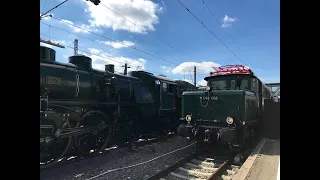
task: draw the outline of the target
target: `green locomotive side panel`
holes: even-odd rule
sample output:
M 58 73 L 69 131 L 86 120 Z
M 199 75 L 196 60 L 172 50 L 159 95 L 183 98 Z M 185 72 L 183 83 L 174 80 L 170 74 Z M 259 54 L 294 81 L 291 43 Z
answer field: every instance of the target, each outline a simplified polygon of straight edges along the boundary
M 152 92 L 149 88 L 145 86 L 141 86 L 140 82 L 134 84 L 135 92 L 135 96 L 137 104 L 139 107 L 141 113 L 144 118 L 144 120 L 148 120 L 156 118 L 154 116 L 156 115 L 158 111 L 157 107 L 154 102 L 154 97 L 152 96 Z
M 54 64 L 40 63 L 40 89 L 43 89 L 45 86 L 49 91 L 49 98 L 58 100 L 73 99 L 77 99 L 88 100 L 92 98 L 91 87 L 91 76 L 88 72 L 80 70 L 75 71 L 76 69 L 72 67 L 64 66 L 58 64 Z
M 117 79 L 117 87 L 120 92 L 120 101 L 131 101 L 134 96 L 133 92 L 133 88 L 134 84 L 137 84 L 137 81 L 133 81 L 132 79 L 121 77 L 118 76 Z
M 165 93 L 161 95 L 163 96 L 161 97 L 165 100 L 162 101 L 162 109 L 174 109 L 175 107 L 175 100 L 176 100 L 174 95 L 173 94 Z
M 141 110 L 146 116 L 150 117 L 154 120 L 157 120 L 159 116 L 173 117 L 171 116 L 176 110 L 176 106 L 174 102 L 176 101 L 176 96 L 175 96 L 177 84 L 173 81 L 169 79 L 160 76 L 156 76 L 151 73 L 146 72 L 142 71 L 134 71 L 129 74 L 140 79 L 141 83 L 137 89 L 141 89 L 138 91 L 143 91 L 139 94 L 137 91 L 137 96 L 142 96 L 147 100 L 142 101 Z M 153 100 L 151 104 L 150 102 L 151 98 Z
M 258 97 L 256 95 L 252 94 L 246 94 L 245 101 L 245 115 L 244 119 L 246 122 L 247 123 L 252 123 L 259 120 L 259 104 Z

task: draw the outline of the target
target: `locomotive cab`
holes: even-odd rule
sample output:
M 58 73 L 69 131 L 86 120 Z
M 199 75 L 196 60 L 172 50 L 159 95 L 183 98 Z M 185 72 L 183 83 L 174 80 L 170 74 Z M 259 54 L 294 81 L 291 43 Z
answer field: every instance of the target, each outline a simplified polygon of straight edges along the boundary
M 262 111 L 262 106 L 263 96 L 261 92 L 263 88 L 261 82 L 250 72 L 248 73 L 235 73 L 212 75 L 205 78 L 207 82 L 207 87 L 201 90 L 184 92 L 182 96 L 182 117 L 179 119 L 181 123 L 178 129 L 178 133 L 182 136 L 196 137 L 197 141 L 209 143 L 217 143 L 228 144 L 232 147 L 240 147 L 244 144 L 244 140 L 250 136 L 251 130 L 255 128 L 256 124 L 259 123 Z

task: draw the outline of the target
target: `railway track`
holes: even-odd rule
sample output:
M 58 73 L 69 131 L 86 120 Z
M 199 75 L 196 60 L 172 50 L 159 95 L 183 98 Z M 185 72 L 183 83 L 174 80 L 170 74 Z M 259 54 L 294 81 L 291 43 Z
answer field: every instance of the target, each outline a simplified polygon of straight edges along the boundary
M 103 155 L 113 150 L 118 148 L 116 145 L 111 145 L 102 152 L 98 153 L 94 153 L 86 155 L 80 156 L 70 153 L 66 156 L 59 160 L 58 163 L 55 164 L 46 168 L 40 168 L 40 172 L 52 169 L 65 165 L 73 163 L 78 162 L 85 159 Z M 174 133 L 167 133 L 169 134 L 164 137 L 155 137 L 149 136 L 151 137 L 145 137 L 144 139 L 140 139 L 136 141 L 132 144 L 132 146 L 137 148 L 140 147 L 153 144 L 156 143 L 167 140 L 176 136 L 176 134 Z M 130 147 L 127 145 L 123 145 L 123 146 L 119 148 L 125 148 Z
M 147 180 L 206 180 L 210 180 L 221 179 L 226 180 L 230 179 L 239 170 L 240 166 L 232 165 L 233 161 L 233 155 L 225 156 L 210 154 L 209 151 L 200 151 L 202 152 L 197 152 L 187 157 L 182 159 L 175 164 L 160 172 L 148 178 Z

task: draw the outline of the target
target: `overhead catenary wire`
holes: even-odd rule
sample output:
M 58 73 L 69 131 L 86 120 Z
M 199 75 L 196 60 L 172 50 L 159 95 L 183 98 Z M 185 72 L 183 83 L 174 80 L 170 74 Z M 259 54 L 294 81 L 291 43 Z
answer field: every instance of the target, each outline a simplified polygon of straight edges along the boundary
M 53 10 L 57 8 L 68 1 L 70 0 L 64 0 L 64 1 L 60 3 L 54 7 L 50 9 L 46 12 L 41 15 L 40 17 L 43 17 L 44 16 Z
M 63 23 L 67 24 L 74 27 L 82 30 L 87 32 L 98 36 L 111 41 L 121 44 L 125 46 L 127 45 L 120 41 L 118 41 L 113 39 L 100 34 L 84 28 L 76 25 L 72 23 L 66 21 L 62 19 L 55 17 L 51 17 L 51 18 Z M 158 56 L 145 51 L 135 47 L 136 46 L 130 46 L 127 48 L 129 48 L 133 49 L 142 53 L 158 59 L 166 62 L 170 64 L 178 66 L 180 64 L 177 64 L 173 62 Z M 183 69 L 186 70 L 190 70 L 188 69 Z
M 121 62 L 114 59 L 109 56 L 103 57 L 105 56 L 101 56 L 97 54 L 86 51 L 82 49 L 78 48 L 79 51 L 87 54 L 92 55 L 99 57 L 103 59 L 105 59 L 119 63 L 123 64 L 124 63 L 126 62 Z M 152 72 L 151 73 L 160 75 L 161 73 L 154 71 L 145 70 L 148 72 Z M 71 49 L 75 48 L 73 46 L 63 45 L 66 47 Z M 42 33 L 40 33 L 40 35 L 46 36 L 50 36 L 49 35 Z M 172 80 L 176 79 L 176 78 L 169 76 L 165 76 L 171 78 Z M 134 67 L 136 68 L 140 67 L 141 68 L 140 66 L 135 66 L 129 65 L 134 68 Z M 59 39 L 51 36 L 51 38 L 58 40 Z
M 201 0 L 202 2 L 202 19 L 201 23 L 203 24 L 204 23 L 203 20 L 204 7 L 206 7 L 209 11 L 210 13 L 220 25 L 221 27 L 222 25 L 222 24 L 214 14 L 208 6 L 204 1 L 205 0 Z M 143 28 L 143 27 L 138 25 L 134 22 L 130 20 L 121 14 L 112 9 L 106 5 L 101 3 L 100 4 L 108 9 L 114 13 L 120 16 L 129 22 L 136 26 Z M 170 44 L 165 42 L 156 36 L 150 33 L 147 33 L 156 39 L 170 47 L 175 50 L 179 52 L 183 55 L 185 56 L 185 54 L 178 49 L 173 46 Z M 228 36 L 231 40 L 242 53 L 244 54 L 242 50 L 237 43 L 233 40 L 229 34 L 227 34 Z M 245 58 L 249 63 L 254 64 L 248 59 L 245 55 Z M 246 63 L 243 61 L 234 53 L 235 56 L 240 59 L 241 62 Z M 188 71 L 190 70 L 188 69 L 183 69 Z M 227 47 L 230 51 L 231 51 L 231 49 Z M 225 45 L 223 42 L 222 43 Z
M 202 21 L 201 21 L 187 8 L 178 0 L 177 0 L 180 4 L 202 24 L 217 40 L 221 43 L 235 56 L 242 62 L 246 65 L 248 65 L 236 54 L 222 41 L 206 26 L 203 23 L 203 15 L 202 17 Z M 54 17 L 52 17 L 52 18 L 68 24 L 70 25 L 88 32 L 110 40 L 125 45 L 120 41 L 114 40 L 110 38 L 105 37 L 102 35 L 91 31 L 81 27 L 62 20 Z M 167 62 L 171 64 L 177 65 L 179 65 L 160 57 L 142 50 L 135 47 L 129 47 L 136 50 L 153 57 Z M 106 8 L 122 17 L 136 26 L 140 26 L 139 25 L 133 22 L 119 13 L 113 10 L 107 6 L 101 3 L 100 2 L 101 5 L 106 7 Z M 217 21 L 221 26 L 222 24 L 213 13 L 208 6 L 204 1 L 205 0 L 201 0 L 203 4 L 202 11 L 204 11 L 204 5 L 208 9 L 210 13 Z M 147 33 L 150 35 L 165 44 L 176 50 L 184 55 L 181 51 L 170 44 L 165 42 L 156 36 L 150 33 Z M 241 52 L 242 51 L 238 44 L 231 38 L 229 34 L 228 35 L 229 37 Z M 68 1 L 69 0 L 66 0 L 61 3 L 55 7 L 48 11 L 50 12 L 51 11 L 64 3 Z M 245 57 L 248 62 L 252 63 L 247 58 L 248 57 Z M 185 70 L 189 71 L 189 69 L 182 69 Z M 45 14 L 42 15 L 44 15 L 49 12 L 43 13 Z M 98 42 L 100 41 L 95 41 Z M 199 74 L 201 73 L 196 73 Z
M 184 54 L 186 53 L 184 53 L 180 50 L 168 43 L 162 40 L 156 36 L 152 34 L 147 32 L 150 35 L 159 41 L 175 50 L 180 53 L 184 56 L 191 60 L 192 58 L 189 57 Z M 145 28 L 141 26 L 130 20 L 118 12 L 117 12 L 106 5 L 102 3 L 100 3 L 100 4 L 108 9 L 114 13 L 120 16 L 126 20 L 127 21 L 131 23 L 136 26 L 138 26 L 142 28 Z M 183 70 L 190 71 L 190 69 L 183 68 Z M 203 9 L 202 9 L 204 12 L 204 6 L 203 4 Z M 203 16 L 202 18 L 202 23 L 203 21 Z M 191 68 L 193 68 L 192 66 Z
M 102 37 L 118 43 L 123 44 L 122 42 L 118 41 L 112 39 L 86 29 L 69 22 L 63 20 L 55 17 L 52 17 L 52 18 L 60 21 L 61 22 L 66 23 L 70 25 L 88 32 Z M 138 49 L 135 47 L 129 47 L 131 48 L 141 52 L 148 55 L 167 62 L 177 65 L 177 64 L 174 63 L 165 59 L 147 52 L 140 49 Z M 104 6 L 111 11 L 118 15 L 122 17 L 129 22 L 136 26 L 140 26 L 125 17 L 119 13 L 110 8 L 104 4 L 101 3 L 102 6 Z M 152 36 L 158 40 L 174 49 L 179 52 L 183 54 L 181 51 L 170 44 L 167 43 L 150 33 L 147 33 Z M 241 60 L 233 51 L 216 36 L 215 36 L 218 40 L 230 50 L 237 58 Z M 203 3 L 208 9 L 208 6 L 203 2 Z M 184 70 L 188 70 L 189 72 L 189 69 L 184 68 Z M 199 22 L 200 22 L 199 19 L 198 19 L 194 16 Z M 203 12 L 204 10 L 204 6 L 202 8 Z M 203 20 L 202 21 L 201 23 L 203 24 Z M 208 29 L 211 33 L 213 33 L 212 32 Z M 186 9 L 189 11 L 187 8 Z M 190 13 L 192 14 L 191 11 Z M 219 21 L 218 22 L 221 24 Z M 180 2 L 179 0 L 178 2 Z M 203 17 L 201 18 L 203 19 Z M 86 39 L 88 39 L 87 37 Z
M 200 24 L 212 34 L 215 38 L 229 50 L 233 55 L 243 63 L 246 65 L 247 65 L 244 61 L 229 48 L 218 36 L 214 33 L 203 23 L 188 9 L 185 5 L 180 2 L 180 0 L 177 0 L 177 2 L 191 14 Z
M 223 25 L 219 20 L 214 14 L 212 11 L 205 2 L 204 0 L 201 0 L 204 6 L 206 6 L 206 7 L 210 13 L 219 24 L 221 26 Z M 228 36 L 231 40 L 242 53 L 244 54 L 242 50 L 239 46 L 233 39 L 229 34 L 229 33 L 226 32 Z M 254 64 L 248 59 L 245 55 L 245 59 L 252 64 Z
M 50 17 L 64 23 L 68 24 L 69 25 L 83 30 L 87 32 L 101 37 L 108 40 L 119 43 L 126 46 L 127 45 L 123 43 L 123 42 L 115 40 L 111 38 L 105 36 L 98 33 L 94 32 L 91 31 L 81 27 L 69 22 L 67 22 L 61 19 L 54 17 Z M 148 55 L 153 57 L 167 62 L 172 64 L 176 64 L 172 62 L 160 57 L 145 51 L 135 47 L 129 46 L 128 48 L 134 49 Z
M 63 31 L 70 34 L 74 35 L 78 37 L 80 37 L 87 40 L 97 43 L 101 44 L 108 47 L 113 47 L 110 45 L 108 45 L 103 42 L 96 40 L 91 39 L 87 37 L 85 37 L 75 33 L 73 33 L 64 29 L 54 26 L 44 22 L 41 22 L 41 23 L 46 25 L 52 28 L 59 29 L 57 30 Z M 141 57 L 141 55 L 139 55 L 129 52 L 125 52 L 132 55 Z M 156 63 L 160 65 L 162 64 L 158 63 Z M 143 58 L 145 58 L 144 56 Z
M 113 61 L 119 63 L 124 63 L 120 61 L 118 61 L 117 60 L 110 58 L 112 57 L 105 55 L 106 56 L 97 55 L 99 54 L 89 52 L 82 49 L 78 48 L 78 50 L 84 53 L 96 56 L 104 59 L 109 59 L 107 60 Z M 74 47 L 68 45 L 64 45 L 64 46 L 69 48 L 74 49 Z M 50 36 L 49 35 L 42 33 L 40 33 L 40 35 L 46 36 Z M 58 38 L 54 37 L 51 36 L 51 38 L 58 40 Z M 131 66 L 134 67 L 138 67 L 136 66 Z
M 141 26 L 130 20 L 121 14 L 112 9 L 106 5 L 101 3 L 100 4 L 108 9 L 114 13 L 120 16 L 126 20 L 127 21 L 131 23 L 136 26 L 143 28 L 145 28 Z M 183 52 L 172 45 L 162 40 L 156 36 L 152 34 L 147 32 L 147 34 L 151 35 L 153 37 L 159 41 L 175 50 L 185 56 L 185 54 Z

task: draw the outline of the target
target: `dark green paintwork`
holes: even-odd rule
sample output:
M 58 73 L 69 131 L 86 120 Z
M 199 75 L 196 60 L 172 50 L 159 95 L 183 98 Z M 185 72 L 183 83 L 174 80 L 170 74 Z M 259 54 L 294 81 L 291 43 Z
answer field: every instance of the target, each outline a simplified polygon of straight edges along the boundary
M 245 121 L 249 123 L 257 120 L 258 105 L 257 101 L 256 96 L 253 92 L 242 90 L 216 90 L 209 92 L 210 100 L 204 100 L 203 97 L 208 96 L 208 91 L 204 90 L 199 91 L 191 91 L 183 93 L 182 102 L 182 113 L 184 118 L 188 114 L 192 114 L 193 118 L 212 121 L 217 120 L 217 124 L 226 124 L 226 118 L 230 116 L 234 118 L 234 121 L 240 122 Z M 219 100 L 212 100 L 211 97 L 217 97 Z M 202 99 L 201 101 L 200 96 Z
M 92 59 L 89 57 L 82 55 L 73 55 L 75 56 L 70 56 L 69 59 L 69 63 L 77 65 L 77 67 L 81 69 L 88 70 L 92 69 Z
M 53 49 L 47 47 L 41 46 L 40 47 L 40 59 L 42 59 L 50 61 L 55 61 L 56 51 Z

